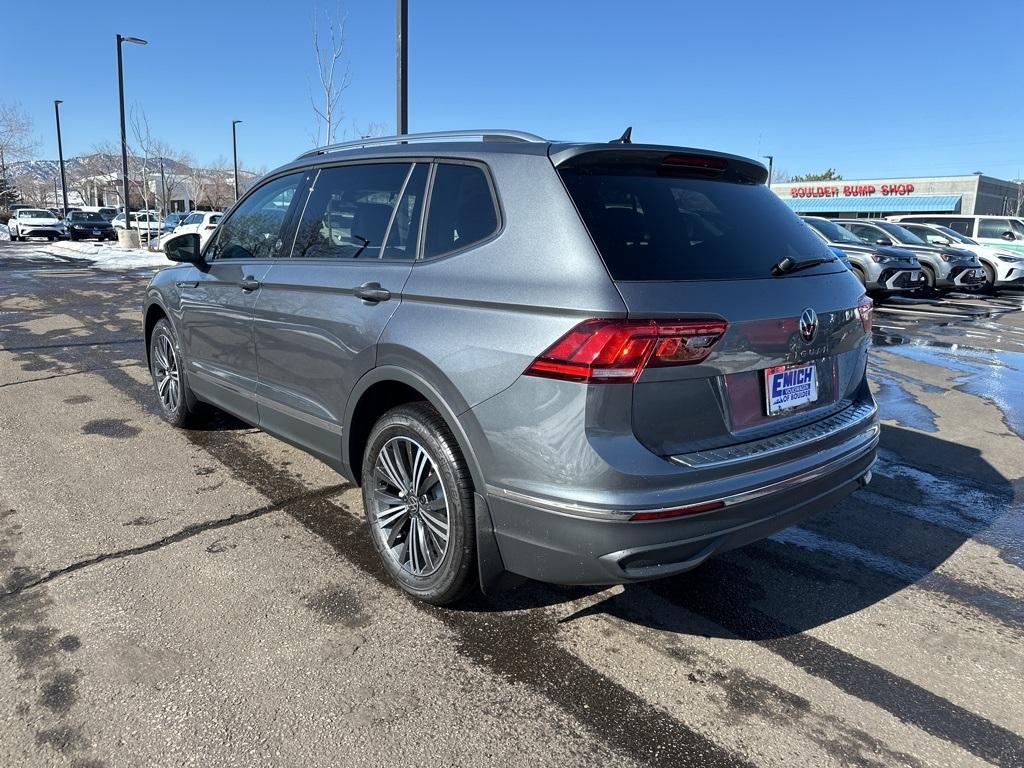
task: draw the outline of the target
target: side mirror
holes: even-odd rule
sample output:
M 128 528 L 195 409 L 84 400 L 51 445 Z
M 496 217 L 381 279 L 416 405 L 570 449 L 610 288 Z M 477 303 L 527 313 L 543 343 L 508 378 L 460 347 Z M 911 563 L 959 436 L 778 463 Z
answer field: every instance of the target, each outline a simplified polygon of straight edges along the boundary
M 176 262 L 198 264 L 203 262 L 201 254 L 201 243 L 199 235 L 195 233 L 185 233 L 169 238 L 163 245 L 164 252 L 168 259 Z
M 1001 238 L 1008 241 L 1014 241 L 1016 238 L 1012 231 L 1006 231 L 1002 233 Z
M 875 240 L 875 244 L 882 246 L 890 246 L 894 244 L 891 239 L 884 237 L 880 237 Z
M 951 241 L 949 239 L 942 237 L 932 237 L 929 241 L 933 244 L 945 246 L 951 245 Z

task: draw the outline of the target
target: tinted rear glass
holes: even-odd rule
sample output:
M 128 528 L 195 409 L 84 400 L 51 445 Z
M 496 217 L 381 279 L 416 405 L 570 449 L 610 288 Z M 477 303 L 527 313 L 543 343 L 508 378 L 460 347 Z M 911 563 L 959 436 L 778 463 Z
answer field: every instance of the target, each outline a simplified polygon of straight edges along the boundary
M 830 249 L 766 186 L 696 178 L 658 175 L 656 167 L 648 171 L 634 167 L 624 174 L 613 169 L 562 169 L 562 177 L 614 280 L 628 281 L 658 281 L 767 278 L 773 265 L 786 256 L 797 260 L 834 257 Z M 838 261 L 802 272 L 843 270 Z

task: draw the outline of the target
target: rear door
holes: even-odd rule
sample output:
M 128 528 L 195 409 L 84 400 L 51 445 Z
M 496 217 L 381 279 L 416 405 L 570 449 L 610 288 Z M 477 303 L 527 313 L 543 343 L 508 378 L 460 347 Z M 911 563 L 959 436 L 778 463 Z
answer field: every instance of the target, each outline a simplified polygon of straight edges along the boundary
M 184 354 L 188 362 L 189 383 L 199 396 L 252 423 L 257 423 L 256 390 L 257 371 L 253 326 L 253 309 L 260 291 L 261 282 L 269 270 L 273 259 L 279 257 L 287 240 L 291 209 L 304 172 L 271 179 L 249 194 L 232 213 L 205 254 L 207 263 L 201 268 L 192 268 L 177 285 L 181 296 L 181 332 Z
M 860 283 L 816 236 L 770 190 L 730 160 L 640 152 L 634 162 L 627 150 L 607 161 L 603 156 L 560 165 L 561 174 L 626 304 L 631 320 L 727 321 L 727 328 L 709 356 L 697 364 L 669 365 L 648 364 L 632 387 L 632 421 L 634 434 L 656 454 L 674 455 L 731 445 L 782 432 L 838 412 L 865 395 L 866 334 L 857 308 L 864 291 Z M 785 257 L 801 263 L 826 258 L 824 263 L 772 277 L 772 267 Z
M 400 161 L 356 164 L 323 168 L 315 178 L 301 217 L 290 258 L 275 262 L 265 280 L 255 310 L 255 334 L 259 365 L 260 426 L 328 458 L 340 457 L 342 417 L 349 394 L 356 381 L 374 366 L 377 340 L 398 306 L 418 248 L 421 216 L 430 164 Z

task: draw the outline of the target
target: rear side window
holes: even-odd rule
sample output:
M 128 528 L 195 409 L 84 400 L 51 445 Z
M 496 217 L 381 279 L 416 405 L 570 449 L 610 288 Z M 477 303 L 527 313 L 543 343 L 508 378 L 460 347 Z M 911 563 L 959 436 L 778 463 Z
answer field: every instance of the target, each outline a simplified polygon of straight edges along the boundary
M 292 251 L 292 258 L 373 259 L 381 258 L 384 241 L 395 208 L 411 168 L 410 163 L 382 163 L 378 164 L 362 164 L 322 169 L 315 181 L 303 214 Z
M 476 166 L 445 163 L 437 164 L 430 200 L 424 251 L 424 258 L 432 258 L 469 247 L 492 236 L 498 230 L 498 218 L 496 206 L 489 182 L 482 169 Z
M 562 169 L 562 177 L 613 279 L 625 281 L 664 281 L 769 278 L 771 267 L 785 256 L 798 260 L 834 257 L 829 248 L 766 186 L 700 178 L 659 175 L 657 170 L 630 166 L 628 172 L 617 172 L 614 167 L 591 169 Z M 846 269 L 839 261 L 815 269 L 821 272 Z

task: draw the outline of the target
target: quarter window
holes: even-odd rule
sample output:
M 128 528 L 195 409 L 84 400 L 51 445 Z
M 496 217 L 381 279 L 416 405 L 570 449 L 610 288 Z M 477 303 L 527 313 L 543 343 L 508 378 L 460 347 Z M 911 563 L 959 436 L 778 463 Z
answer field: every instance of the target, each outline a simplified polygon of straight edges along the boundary
M 489 237 L 499 228 L 496 208 L 490 185 L 482 169 L 476 166 L 442 163 L 437 166 L 432 190 L 428 216 L 424 254 L 425 258 L 431 258 L 468 247 Z
M 990 218 L 979 220 L 978 237 L 998 239 L 1002 238 L 1005 232 L 1012 231 L 1009 219 L 999 219 Z
M 282 255 L 285 222 L 304 174 L 298 173 L 281 177 L 268 182 L 248 196 L 221 226 L 213 250 L 213 259 L 233 259 L 266 258 Z
M 411 169 L 409 163 L 383 163 L 344 166 L 323 169 L 315 181 L 303 213 L 292 252 L 293 258 L 380 259 L 383 245 L 393 213 Z

